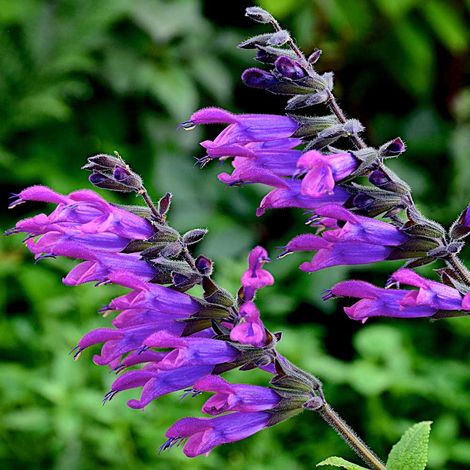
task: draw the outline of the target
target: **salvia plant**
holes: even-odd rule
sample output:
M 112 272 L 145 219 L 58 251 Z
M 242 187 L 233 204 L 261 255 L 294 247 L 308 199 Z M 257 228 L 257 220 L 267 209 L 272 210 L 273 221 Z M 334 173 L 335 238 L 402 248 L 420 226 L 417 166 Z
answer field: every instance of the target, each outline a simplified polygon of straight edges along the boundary
M 209 453 L 215 446 L 243 439 L 306 410 L 314 411 L 337 432 L 371 469 L 420 469 L 426 466 L 430 422 L 415 424 L 393 448 L 385 465 L 331 407 L 323 393 L 321 381 L 283 357 L 276 348 L 282 334 L 265 328 L 255 301 L 257 291 L 274 283 L 274 278 L 264 266 L 271 261 L 266 250 L 259 245 L 250 251 L 239 291 L 231 294 L 212 279 L 213 263 L 206 255 L 193 256 L 193 247 L 202 240 L 208 230 L 199 227 L 182 234 L 167 221 L 173 195 L 166 193 L 154 204 L 140 178 L 117 154 L 92 156 L 83 168 L 91 173 L 89 181 L 98 188 L 138 194 L 144 199 L 146 206 L 122 206 L 109 203 L 96 193 L 85 189 L 63 196 L 44 186 L 31 186 L 12 198 L 11 208 L 28 200 L 56 204 L 55 211 L 19 221 L 7 234 L 26 233 L 25 245 L 38 258 L 62 256 L 83 260 L 62 279 L 67 286 L 95 282 L 97 286 L 112 283 L 129 288 L 129 293 L 116 298 L 100 310 L 105 317 L 119 310 L 109 326 L 86 333 L 74 349 L 74 358 L 93 345 L 102 344 L 101 354 L 92 357 L 95 364 L 107 366 L 118 375 L 104 399 L 106 403 L 122 390 L 141 389 L 140 398 L 127 401 L 130 408 L 141 409 L 165 394 L 182 390 L 187 395 L 212 394 L 201 410 L 210 417 L 190 417 L 179 420 L 168 429 L 162 451 L 180 444 L 188 457 Z M 218 174 L 218 179 L 231 187 L 259 183 L 273 188 L 260 203 L 257 213 L 260 217 L 267 209 L 296 208 L 305 211 L 308 230 L 285 243 L 279 258 L 294 252 L 314 252 L 313 257 L 299 266 L 304 272 L 313 272 L 337 265 L 371 264 L 388 260 L 404 260 L 404 267 L 393 273 L 383 287 L 354 279 L 340 282 L 324 293 L 324 300 L 341 297 L 356 299 L 344 309 L 349 318 L 362 321 L 379 316 L 406 318 L 427 317 L 433 319 L 463 316 L 470 314 L 470 273 L 457 256 L 470 232 L 470 210 L 467 206 L 448 230 L 423 215 L 413 201 L 410 186 L 386 166 L 387 160 L 401 156 L 406 144 L 398 136 L 377 148 L 367 145 L 361 136 L 364 127 L 358 120 L 347 118 L 333 95 L 333 72 L 320 73 L 314 68 L 322 53 L 317 49 L 307 58 L 289 35 L 269 13 L 258 7 L 247 8 L 247 16 L 258 22 L 272 25 L 275 31 L 249 38 L 238 47 L 254 50 L 263 68 L 249 68 L 241 74 L 245 85 L 288 97 L 285 115 L 247 114 L 237 115 L 219 108 L 205 108 L 196 112 L 180 126 L 188 131 L 201 124 L 222 124 L 227 125 L 214 140 L 201 142 L 206 154 L 197 161 L 202 167 L 214 160 L 232 159 L 233 172 Z M 244 371 L 260 368 L 271 378 L 266 386 L 227 382 L 222 374 L 235 368 Z M 437 280 L 430 280 L 416 273 L 414 268 L 438 261 Z M 365 468 L 335 456 L 318 464 L 355 469 Z M 326 115 L 311 115 L 310 108 L 324 106 Z

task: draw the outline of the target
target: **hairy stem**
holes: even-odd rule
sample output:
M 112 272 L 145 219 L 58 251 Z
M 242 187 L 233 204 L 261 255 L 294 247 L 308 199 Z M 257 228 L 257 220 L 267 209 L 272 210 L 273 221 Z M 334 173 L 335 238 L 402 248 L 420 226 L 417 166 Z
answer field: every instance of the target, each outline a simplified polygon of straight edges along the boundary
M 139 189 L 138 194 L 141 195 L 147 205 L 158 222 L 163 222 L 163 218 L 154 204 L 147 191 L 145 187 L 143 186 Z
M 468 286 L 470 286 L 470 273 L 469 271 L 457 255 L 450 255 L 446 260 L 446 262 L 459 276 L 462 282 Z
M 316 410 L 320 415 L 341 437 L 356 453 L 363 461 L 369 465 L 371 469 L 378 470 L 387 470 L 386 466 L 382 462 L 357 435 L 347 423 L 333 410 L 329 404 L 325 402 L 323 406 Z

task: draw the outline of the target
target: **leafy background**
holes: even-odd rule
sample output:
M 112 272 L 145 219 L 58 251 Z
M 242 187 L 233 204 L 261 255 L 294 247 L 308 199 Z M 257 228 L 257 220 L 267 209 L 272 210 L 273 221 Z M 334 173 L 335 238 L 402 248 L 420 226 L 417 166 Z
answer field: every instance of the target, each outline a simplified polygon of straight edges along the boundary
M 86 175 L 79 169 L 88 155 L 117 150 L 142 174 L 155 197 L 170 189 L 175 196 L 171 222 L 180 229 L 206 225 L 211 231 L 201 250 L 216 260 L 219 282 L 236 292 L 248 249 L 259 242 L 273 249 L 304 229 L 302 215 L 287 211 L 255 218 L 254 210 L 263 190 L 256 188 L 228 189 L 216 181 L 217 164 L 201 172 L 193 168 L 192 155 L 202 155 L 197 142 L 215 130 L 178 131 L 175 126 L 200 106 L 218 105 L 245 112 L 282 112 L 283 99 L 241 87 L 238 77 L 244 67 L 254 64 L 250 53 L 233 47 L 243 39 L 266 30 L 242 17 L 246 2 L 135 0 L 0 0 L 0 178 L 5 196 L 31 184 L 44 183 L 64 192 L 87 186 Z M 68 353 L 85 331 L 107 323 L 94 312 L 120 290 L 114 287 L 64 287 L 59 280 L 74 263 L 64 260 L 33 262 L 17 237 L 1 238 L 0 325 L 0 467 L 21 469 L 164 468 L 171 469 L 306 469 L 332 454 L 355 460 L 348 448 L 314 413 L 306 413 L 245 441 L 217 449 L 208 458 L 186 459 L 179 449 L 157 455 L 166 428 L 179 416 L 197 415 L 201 400 L 167 396 L 140 413 L 124 406 L 136 392 L 126 392 L 102 408 L 100 401 L 114 377 L 91 363 L 91 351 L 74 364 Z M 400 134 L 408 143 L 408 151 L 394 166 L 412 185 L 417 200 L 424 213 L 448 225 L 468 202 L 470 122 L 468 1 L 434 0 L 262 0 L 258 4 L 271 10 L 292 32 L 306 52 L 318 46 L 324 50 L 319 69 L 336 71 L 336 92 L 346 112 L 367 125 L 367 139 L 376 146 Z M 429 469 L 462 469 L 470 467 L 470 352 L 470 322 L 464 319 L 431 323 L 426 320 L 400 321 L 377 319 L 362 325 L 347 319 L 337 303 L 321 303 L 320 292 L 348 275 L 383 283 L 396 264 L 349 269 L 335 268 L 309 276 L 297 271 L 301 255 L 270 264 L 278 283 L 258 295 L 264 320 L 271 329 L 284 331 L 280 351 L 324 380 L 327 398 L 379 454 L 385 456 L 400 434 L 414 422 L 432 419 Z M 28 204 L 0 217 L 3 230 L 38 208 Z M 244 378 L 262 383 L 266 377 L 245 373 Z

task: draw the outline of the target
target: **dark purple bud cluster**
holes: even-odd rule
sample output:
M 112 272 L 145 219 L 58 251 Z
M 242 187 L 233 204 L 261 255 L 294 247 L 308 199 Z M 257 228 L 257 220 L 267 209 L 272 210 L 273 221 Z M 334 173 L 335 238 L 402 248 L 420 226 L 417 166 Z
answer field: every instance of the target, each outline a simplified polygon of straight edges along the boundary
M 142 187 L 142 182 L 141 178 L 127 166 L 119 155 L 114 156 L 103 154 L 99 154 L 89 158 L 87 164 L 81 168 L 91 172 L 89 179 L 92 184 L 97 187 L 114 191 L 125 192 L 138 192 Z

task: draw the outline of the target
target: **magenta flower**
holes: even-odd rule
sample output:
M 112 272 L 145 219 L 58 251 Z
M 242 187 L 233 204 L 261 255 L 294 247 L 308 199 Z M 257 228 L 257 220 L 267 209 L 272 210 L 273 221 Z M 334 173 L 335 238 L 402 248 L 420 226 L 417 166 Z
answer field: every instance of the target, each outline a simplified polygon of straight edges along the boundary
M 214 142 L 215 146 L 222 146 L 236 144 L 242 145 L 255 142 L 263 142 L 288 138 L 296 131 L 299 125 L 295 120 L 287 116 L 280 115 L 258 114 L 246 114 L 236 115 L 220 108 L 205 108 L 198 111 L 192 115 L 189 122 L 196 125 L 203 124 L 230 124 L 219 135 Z
M 109 364 L 112 369 L 123 363 L 122 356 L 133 351 L 140 352 L 146 347 L 145 340 L 158 331 L 164 330 L 174 336 L 181 335 L 185 327 L 184 319 L 202 310 L 202 304 L 192 297 L 169 288 L 144 282 L 137 277 L 124 272 L 118 272 L 110 275 L 109 280 L 114 283 L 134 288 L 132 292 L 113 300 L 104 310 L 124 310 L 111 322 L 115 328 L 99 328 L 88 333 L 81 339 L 77 346 L 76 357 L 85 349 L 95 344 L 104 343 L 100 355 L 95 355 L 93 359 L 96 364 L 101 365 Z
M 301 194 L 313 197 L 320 197 L 325 194 L 333 194 L 335 183 L 349 177 L 358 167 L 360 162 L 353 154 L 349 152 L 326 155 L 324 155 L 317 151 L 309 151 L 302 154 L 297 163 L 298 168 L 305 173 L 301 185 Z
M 274 390 L 264 387 L 245 384 L 231 384 L 221 377 L 216 375 L 209 375 L 199 380 L 194 384 L 193 389 L 199 392 L 214 392 L 215 394 L 205 402 L 202 408 L 202 412 L 212 415 L 216 415 L 230 411 L 251 412 L 263 411 L 275 408 L 279 403 L 281 398 Z
M 107 249 L 107 243 L 116 243 L 120 241 L 123 249 L 130 239 L 146 239 L 154 233 L 154 229 L 148 221 L 123 209 L 114 206 L 107 202 L 94 192 L 89 190 L 81 190 L 65 195 L 59 194 L 44 186 L 32 186 L 22 191 L 10 205 L 10 207 L 29 201 L 49 202 L 57 204 L 57 208 L 49 215 L 41 214 L 19 221 L 14 229 L 10 233 L 24 232 L 34 236 L 52 233 L 63 234 L 68 234 L 72 237 L 85 238 L 92 235 L 104 234 L 109 237 L 103 240 L 104 249 Z
M 256 347 L 263 347 L 266 343 L 266 330 L 260 318 L 259 312 L 255 304 L 251 301 L 247 301 L 242 304 L 239 311 L 240 317 L 238 322 L 232 329 L 230 333 L 230 339 L 238 342 L 242 344 L 249 344 Z
M 336 186 L 331 194 L 324 194 L 318 197 L 313 197 L 303 194 L 301 190 L 301 180 L 297 179 L 285 179 L 286 188 L 279 188 L 272 191 L 265 196 L 256 212 L 257 216 L 263 215 L 267 209 L 295 208 L 310 209 L 314 210 L 326 204 L 342 204 L 346 202 L 351 195 L 341 187 Z
M 162 449 L 167 449 L 180 442 L 187 439 L 183 449 L 186 456 L 193 457 L 203 454 L 207 455 L 214 447 L 246 438 L 256 433 L 269 426 L 272 415 L 268 412 L 237 412 L 213 418 L 184 418 L 178 421 L 169 428 L 166 434 L 168 440 L 162 447 Z
M 229 345 L 226 341 L 208 338 L 196 337 L 196 335 L 185 337 L 174 336 L 166 331 L 160 331 L 148 337 L 145 341 L 145 346 L 155 348 L 173 348 L 158 365 L 159 369 L 164 370 L 176 369 L 182 367 L 208 365 L 214 366 L 221 363 L 234 361 L 240 353 L 236 349 Z
M 160 357 L 154 361 L 150 361 L 142 368 L 138 370 L 132 370 L 125 372 L 116 379 L 112 384 L 110 392 L 105 396 L 105 400 L 111 400 L 118 392 L 134 388 L 143 388 L 139 399 L 132 399 L 127 402 L 128 406 L 135 409 L 141 409 L 160 397 L 173 392 L 190 387 L 200 378 L 211 373 L 213 369 L 213 365 L 195 365 L 173 369 L 159 369 Z
M 316 215 L 327 217 L 327 224 L 331 226 L 331 219 L 346 221 L 342 228 L 324 231 L 320 236 L 312 234 L 305 234 L 294 237 L 287 245 L 281 256 L 298 251 L 317 251 L 311 262 L 302 263 L 300 269 L 307 272 L 311 272 L 337 265 L 347 265 L 366 264 L 386 260 L 396 247 L 406 242 L 409 238 L 396 227 L 385 222 L 370 218 L 356 215 L 341 206 L 333 205 L 326 205 L 315 210 Z
M 361 299 L 352 306 L 343 308 L 351 319 L 366 321 L 368 317 L 380 316 L 406 318 L 431 317 L 440 310 L 463 310 L 463 297 L 457 290 L 443 284 L 423 278 L 416 273 L 408 269 L 402 269 L 393 274 L 392 279 L 403 284 L 419 287 L 419 290 L 391 289 L 380 288 L 366 282 L 351 280 L 338 283 L 326 294 L 325 298 L 338 297 L 352 297 Z
M 249 270 L 245 271 L 241 279 L 241 283 L 244 289 L 244 300 L 252 300 L 257 290 L 273 284 L 274 280 L 272 274 L 262 268 L 265 263 L 270 261 L 266 250 L 262 246 L 258 246 L 252 249 L 248 257 Z

